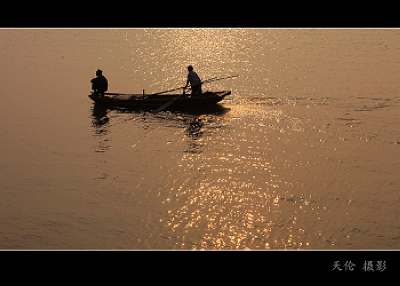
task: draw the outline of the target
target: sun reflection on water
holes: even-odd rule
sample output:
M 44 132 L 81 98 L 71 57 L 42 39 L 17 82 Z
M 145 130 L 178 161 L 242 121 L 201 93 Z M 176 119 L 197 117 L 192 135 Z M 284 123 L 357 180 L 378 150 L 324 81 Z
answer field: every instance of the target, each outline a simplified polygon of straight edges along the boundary
M 169 195 L 163 203 L 168 205 L 168 219 L 165 223 L 172 236 L 177 237 L 176 248 L 205 249 L 288 249 L 309 248 L 308 236 L 304 234 L 304 229 L 296 226 L 298 219 L 296 212 L 303 212 L 307 210 L 309 202 L 306 197 L 296 197 L 288 191 L 296 183 L 286 181 L 277 170 L 282 160 L 277 154 L 277 141 L 288 142 L 287 132 L 301 132 L 296 126 L 302 123 L 297 120 L 289 120 L 282 111 L 275 107 L 264 109 L 244 107 L 238 108 L 232 107 L 231 111 L 220 117 L 203 117 L 202 134 L 199 139 L 202 151 L 197 153 L 185 153 L 179 160 L 177 172 L 179 176 L 168 185 Z M 293 212 L 293 208 L 289 211 L 285 206 L 298 204 L 302 207 Z

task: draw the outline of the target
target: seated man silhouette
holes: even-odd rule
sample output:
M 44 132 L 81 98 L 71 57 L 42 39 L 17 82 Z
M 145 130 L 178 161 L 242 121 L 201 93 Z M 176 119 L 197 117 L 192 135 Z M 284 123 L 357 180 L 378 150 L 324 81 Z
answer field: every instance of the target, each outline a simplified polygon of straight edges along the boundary
M 108 90 L 108 82 L 106 78 L 102 75 L 102 70 L 98 69 L 96 72 L 96 76 L 98 77 L 92 79 L 91 81 L 92 85 L 92 89 L 94 90 L 94 94 L 96 94 L 102 97 L 104 97 L 104 92 Z

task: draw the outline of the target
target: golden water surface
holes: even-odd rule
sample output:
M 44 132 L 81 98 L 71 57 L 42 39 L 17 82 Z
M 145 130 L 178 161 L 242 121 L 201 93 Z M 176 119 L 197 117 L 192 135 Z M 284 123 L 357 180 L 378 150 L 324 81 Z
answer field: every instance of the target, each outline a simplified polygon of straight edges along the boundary
M 207 29 L 1 29 L 0 34 L 1 89 L 0 124 L 0 249 L 345 249 L 399 249 L 400 129 L 399 123 L 400 31 L 395 29 Z M 189 63 L 202 79 L 240 74 L 237 78 L 205 84 L 203 90 L 231 90 L 232 94 L 215 109 L 198 113 L 161 112 L 157 115 L 144 111 L 109 110 L 96 105 L 87 97 L 90 91 L 90 80 L 100 67 L 109 81 L 109 91 L 124 93 L 158 92 L 184 85 Z

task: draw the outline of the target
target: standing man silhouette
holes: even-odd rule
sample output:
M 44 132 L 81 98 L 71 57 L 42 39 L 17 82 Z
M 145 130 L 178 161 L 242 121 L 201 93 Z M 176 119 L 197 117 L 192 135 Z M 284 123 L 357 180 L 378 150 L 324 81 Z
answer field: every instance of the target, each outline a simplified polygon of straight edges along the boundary
M 192 89 L 192 93 L 191 94 L 193 95 L 202 93 L 201 88 L 201 81 L 199 77 L 196 72 L 193 71 L 193 67 L 190 65 L 189 64 L 188 69 L 189 73 L 188 74 L 186 85 L 183 89 L 185 91 L 189 84 L 190 83 Z

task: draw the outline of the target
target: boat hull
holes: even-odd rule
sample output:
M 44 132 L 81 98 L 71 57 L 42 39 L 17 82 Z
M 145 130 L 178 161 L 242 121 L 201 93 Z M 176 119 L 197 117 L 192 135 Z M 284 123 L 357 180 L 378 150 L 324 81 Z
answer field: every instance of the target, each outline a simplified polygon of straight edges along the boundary
M 154 110 L 166 103 L 169 102 L 181 94 L 177 94 L 159 95 L 127 94 L 105 93 L 104 97 L 93 94 L 89 94 L 88 97 L 97 103 L 111 107 L 120 107 L 132 109 L 143 109 Z M 219 92 L 208 92 L 193 96 L 189 95 L 183 95 L 172 103 L 166 110 L 195 110 L 201 108 L 206 108 L 216 104 L 225 98 L 226 96 L 232 93 L 229 91 L 223 91 Z

